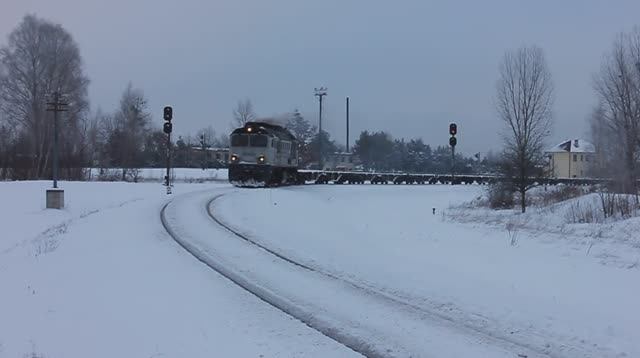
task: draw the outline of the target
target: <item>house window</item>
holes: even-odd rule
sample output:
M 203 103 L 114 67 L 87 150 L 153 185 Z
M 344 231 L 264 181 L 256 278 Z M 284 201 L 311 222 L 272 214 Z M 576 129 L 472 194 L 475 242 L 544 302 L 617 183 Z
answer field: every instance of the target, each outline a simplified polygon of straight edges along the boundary
M 581 162 L 584 161 L 584 155 L 581 154 L 580 156 L 580 160 Z
M 216 159 L 219 160 L 221 159 L 221 154 L 220 153 L 216 153 Z
M 576 162 L 577 162 L 577 154 L 574 154 L 573 157 L 573 161 Z
M 591 161 L 590 160 L 590 155 L 586 155 L 585 160 L 587 162 Z

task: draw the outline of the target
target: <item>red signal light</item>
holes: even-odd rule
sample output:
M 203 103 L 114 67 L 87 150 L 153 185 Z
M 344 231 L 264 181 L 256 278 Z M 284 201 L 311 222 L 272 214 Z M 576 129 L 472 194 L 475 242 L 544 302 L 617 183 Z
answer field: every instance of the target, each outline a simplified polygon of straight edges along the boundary
M 451 123 L 449 126 L 449 131 L 450 135 L 456 135 L 457 133 L 457 127 L 456 123 Z

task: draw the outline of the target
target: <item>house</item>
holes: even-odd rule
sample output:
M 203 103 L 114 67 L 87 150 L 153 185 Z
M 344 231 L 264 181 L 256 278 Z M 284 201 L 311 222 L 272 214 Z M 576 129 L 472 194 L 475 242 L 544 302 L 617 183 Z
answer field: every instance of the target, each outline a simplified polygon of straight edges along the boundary
M 590 170 L 595 161 L 595 148 L 593 144 L 583 139 L 570 139 L 562 142 L 546 151 L 548 162 L 548 176 L 556 178 L 583 178 L 589 176 Z

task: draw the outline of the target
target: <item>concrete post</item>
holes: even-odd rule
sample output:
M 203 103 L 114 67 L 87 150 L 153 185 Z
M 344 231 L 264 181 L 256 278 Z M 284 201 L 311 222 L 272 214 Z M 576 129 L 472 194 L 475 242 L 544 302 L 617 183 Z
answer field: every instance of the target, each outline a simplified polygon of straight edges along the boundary
M 46 194 L 46 208 L 51 209 L 64 209 L 64 189 L 47 189 Z

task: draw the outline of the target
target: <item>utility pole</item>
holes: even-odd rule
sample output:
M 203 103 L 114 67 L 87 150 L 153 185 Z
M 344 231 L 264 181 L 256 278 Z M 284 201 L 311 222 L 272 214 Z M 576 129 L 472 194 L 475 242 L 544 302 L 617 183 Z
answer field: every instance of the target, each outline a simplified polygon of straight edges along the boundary
M 346 97 L 346 152 L 349 153 L 349 97 Z
M 322 129 L 322 105 L 323 97 L 327 95 L 327 87 L 321 87 L 319 88 L 314 88 L 315 94 L 319 99 L 319 136 L 318 140 L 319 152 L 319 162 L 320 170 L 323 170 L 324 166 L 323 153 L 322 146 L 323 148 Z
M 63 96 L 58 91 L 51 93 L 50 101 L 46 103 L 47 107 L 46 111 L 54 112 L 54 127 L 53 150 L 52 176 L 53 182 L 53 189 L 47 189 L 46 196 L 46 207 L 49 208 L 62 209 L 64 206 L 64 191 L 58 188 L 59 157 L 58 138 L 58 113 L 68 111 L 68 103 L 63 100 Z
M 55 91 L 52 96 L 51 102 L 47 102 L 47 111 L 54 112 L 54 132 L 53 155 L 53 188 L 58 188 L 57 182 L 58 180 L 59 153 L 58 142 L 58 113 L 67 111 L 68 103 L 63 101 L 59 92 Z

